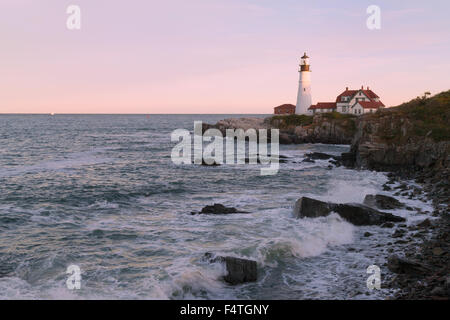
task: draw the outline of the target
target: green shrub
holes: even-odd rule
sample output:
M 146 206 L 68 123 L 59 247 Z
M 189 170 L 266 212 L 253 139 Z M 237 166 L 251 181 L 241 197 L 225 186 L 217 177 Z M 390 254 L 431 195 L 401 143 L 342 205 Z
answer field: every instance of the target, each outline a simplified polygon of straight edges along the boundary
M 449 90 L 428 98 L 427 95 L 417 98 L 387 110 L 402 117 L 408 118 L 412 123 L 414 127 L 412 134 L 414 135 L 423 137 L 429 135 L 434 141 L 441 141 L 450 140 L 450 90 Z

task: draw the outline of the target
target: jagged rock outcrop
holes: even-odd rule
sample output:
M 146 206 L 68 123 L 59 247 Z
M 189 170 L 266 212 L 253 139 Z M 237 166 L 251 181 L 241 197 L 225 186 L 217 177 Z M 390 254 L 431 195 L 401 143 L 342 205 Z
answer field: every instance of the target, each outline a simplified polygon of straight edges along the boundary
M 266 122 L 264 118 L 249 117 L 247 118 L 229 118 L 218 121 L 215 125 L 211 124 L 203 123 L 202 128 L 204 132 L 209 129 L 219 129 L 224 137 L 227 129 L 242 129 L 245 131 L 249 129 L 253 129 L 257 130 L 262 129 L 270 129 L 270 124 Z
M 351 223 L 358 226 L 369 225 L 380 225 L 386 222 L 402 222 L 406 219 L 385 212 L 381 212 L 361 204 L 337 204 L 318 200 L 306 197 L 302 197 L 295 203 L 294 210 L 294 216 L 298 218 L 304 217 L 308 217 L 312 218 L 326 216 L 334 212 L 340 215 L 342 218 Z
M 249 212 L 242 211 L 237 209 L 233 207 L 225 207 L 224 205 L 220 204 L 213 204 L 215 205 L 210 205 L 206 206 L 199 212 L 191 212 L 192 215 L 201 214 L 211 214 L 215 215 L 232 214 L 243 213 L 247 213 Z
M 413 121 L 407 118 L 403 118 L 397 113 L 390 110 L 385 110 L 378 115 L 372 115 L 364 116 L 357 120 L 357 130 L 352 142 L 351 151 L 354 155 L 355 167 L 371 169 L 383 171 L 399 171 L 418 170 L 447 165 L 450 146 L 450 141 L 434 141 L 430 136 L 418 136 L 414 135 L 415 126 Z
M 224 263 L 228 274 L 223 277 L 224 281 L 232 285 L 235 285 L 248 282 L 252 282 L 257 281 L 257 262 L 252 260 L 245 259 L 227 256 L 218 256 L 214 257 L 212 253 L 206 253 L 204 257 L 206 259 L 211 263 Z
M 389 257 L 388 256 L 388 260 L 387 265 L 390 271 L 401 274 L 405 273 L 408 274 L 424 274 L 428 272 L 429 268 L 426 266 L 416 261 L 406 260 L 408 259 L 398 257 L 397 255 L 393 255 Z
M 376 195 L 366 195 L 364 200 L 363 203 L 368 206 L 374 207 L 380 209 L 389 210 L 401 208 L 405 207 L 405 205 L 398 200 L 392 197 L 384 195 L 378 194 Z
M 350 144 L 356 128 L 355 123 L 356 118 L 353 116 L 334 114 L 325 115 L 319 114 L 314 116 L 296 115 L 290 115 L 276 116 L 265 118 L 234 118 L 221 120 L 214 125 L 210 124 L 203 124 L 203 132 L 211 128 L 219 129 L 224 137 L 226 133 L 226 129 L 242 129 L 244 130 L 253 129 L 257 130 L 262 129 L 279 129 L 279 144 L 317 143 L 334 144 Z M 268 138 L 270 141 L 270 130 L 268 130 Z
M 356 124 L 357 129 L 353 139 L 350 152 L 345 155 L 346 161 L 345 166 L 381 171 L 389 171 L 403 177 L 412 178 L 426 186 L 424 190 L 430 194 L 437 203 L 450 203 L 450 170 L 449 166 L 450 160 L 450 91 L 446 91 L 427 99 L 423 97 L 415 99 L 398 107 L 388 108 L 372 114 L 364 115 L 357 119 Z
M 333 114 L 335 117 L 328 115 L 319 114 L 312 117 L 312 124 L 296 125 L 285 125 L 285 119 L 271 119 L 271 122 L 274 127 L 280 129 L 280 143 L 285 144 L 312 143 L 337 144 L 350 144 L 354 134 L 356 117 L 351 116 L 337 115 Z

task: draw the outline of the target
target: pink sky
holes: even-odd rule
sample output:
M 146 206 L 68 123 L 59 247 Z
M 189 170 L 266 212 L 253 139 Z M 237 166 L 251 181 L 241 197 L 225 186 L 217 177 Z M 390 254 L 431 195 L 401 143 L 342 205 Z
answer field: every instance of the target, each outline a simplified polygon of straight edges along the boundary
M 238 0 L 170 0 L 166 1 L 140 0 L 129 1 L 121 0 L 2 0 L 0 4 L 0 113 L 273 113 L 273 107 L 283 103 L 295 103 L 298 78 L 297 68 L 300 56 L 306 51 L 311 58 L 313 102 L 332 101 L 346 87 L 370 86 L 388 106 L 395 105 L 428 91 L 435 93 L 449 89 L 450 57 L 450 5 L 448 1 L 360 1 Z M 82 29 L 70 32 L 66 27 L 66 7 L 71 4 L 80 5 L 82 12 Z M 366 7 L 375 3 L 381 7 L 381 30 L 369 30 L 366 26 Z

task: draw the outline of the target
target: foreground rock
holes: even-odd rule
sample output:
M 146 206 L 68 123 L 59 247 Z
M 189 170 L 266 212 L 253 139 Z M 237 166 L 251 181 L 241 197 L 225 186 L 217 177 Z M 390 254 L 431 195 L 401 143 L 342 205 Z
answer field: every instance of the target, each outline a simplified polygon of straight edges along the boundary
M 336 212 L 340 216 L 347 221 L 357 226 L 372 225 L 380 225 L 386 222 L 402 222 L 406 220 L 401 217 L 393 215 L 389 213 L 381 212 L 366 206 L 358 204 L 338 204 L 316 200 L 308 197 L 302 197 L 295 203 L 294 210 L 294 216 L 298 218 L 307 217 L 313 218 L 327 216 L 332 212 Z
M 438 220 L 433 224 L 427 219 L 420 223 L 422 232 L 427 228 L 434 227 L 428 230 L 432 232 L 432 237 L 424 242 L 412 243 L 401 250 L 406 258 L 388 257 L 388 269 L 396 274 L 389 285 L 391 287 L 401 289 L 395 294 L 394 298 L 399 299 L 440 299 L 450 299 L 450 228 L 450 210 L 447 209 L 441 211 Z
M 222 279 L 231 285 L 235 285 L 248 282 L 252 282 L 257 281 L 257 265 L 256 261 L 245 259 L 233 257 L 225 256 L 227 257 L 219 256 L 215 257 L 210 253 L 206 253 L 205 257 L 209 262 L 214 263 L 218 262 L 220 263 L 224 263 L 228 274 Z
M 230 207 L 225 207 L 224 205 L 220 204 L 213 204 L 215 205 L 206 206 L 199 212 L 191 212 L 192 215 L 199 214 L 231 214 L 244 213 L 248 213 L 250 212 L 240 211 L 236 208 Z
M 404 274 L 421 275 L 426 274 L 429 270 L 429 268 L 419 262 L 407 260 L 408 259 L 401 258 L 396 255 L 391 255 L 388 259 L 387 265 L 390 271 L 399 274 Z
M 401 208 L 405 207 L 405 205 L 396 199 L 392 197 L 378 194 L 376 195 L 366 195 L 365 199 L 364 200 L 364 204 L 368 206 L 386 210 L 389 210 Z

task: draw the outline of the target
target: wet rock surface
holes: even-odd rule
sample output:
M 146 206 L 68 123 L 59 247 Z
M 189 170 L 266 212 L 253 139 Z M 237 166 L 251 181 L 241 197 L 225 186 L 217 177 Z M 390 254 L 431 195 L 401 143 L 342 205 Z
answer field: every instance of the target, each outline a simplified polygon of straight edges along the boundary
M 400 274 L 407 274 L 422 275 L 429 271 L 429 268 L 422 264 L 416 261 L 406 260 L 408 259 L 398 257 L 397 255 L 393 255 L 388 258 L 387 265 L 390 271 Z
M 312 218 L 326 216 L 333 212 L 335 212 L 345 220 L 357 226 L 372 225 L 380 225 L 386 222 L 402 222 L 406 219 L 389 213 L 379 211 L 361 204 L 337 204 L 318 200 L 306 197 L 301 197 L 296 203 L 294 207 L 294 216 L 298 218 L 307 217 Z
M 444 299 L 448 300 L 450 297 L 450 263 L 449 259 L 450 241 L 450 229 L 449 212 L 444 210 L 440 212 L 440 217 L 436 222 L 436 228 L 430 229 L 431 224 L 426 223 L 419 229 L 421 233 L 431 232 L 432 237 L 422 242 L 410 242 L 403 250 L 404 257 L 394 256 L 388 257 L 387 262 L 388 269 L 397 275 L 390 281 L 389 286 L 398 290 L 394 296 L 395 299 Z
M 235 208 L 231 207 L 225 207 L 224 205 L 215 203 L 217 204 L 206 206 L 199 212 L 191 212 L 192 215 L 201 214 L 211 214 L 216 215 L 231 214 L 246 213 L 250 213 L 248 212 L 239 210 Z
M 257 262 L 252 260 L 245 259 L 227 256 L 215 256 L 210 253 L 206 253 L 204 258 L 208 260 L 211 263 L 224 263 L 227 271 L 227 275 L 223 277 L 224 281 L 232 285 L 243 284 L 241 283 L 252 282 L 257 281 Z
M 384 195 L 376 194 L 378 195 L 366 195 L 366 196 L 363 203 L 368 206 L 380 209 L 388 210 L 397 209 L 405 207 L 405 205 L 398 200 L 392 197 Z

